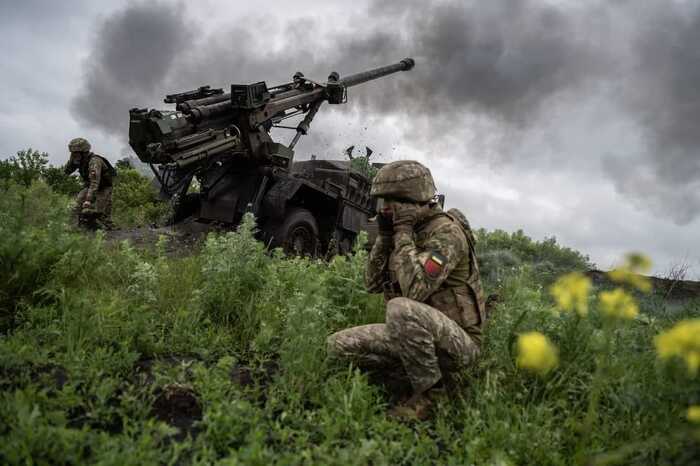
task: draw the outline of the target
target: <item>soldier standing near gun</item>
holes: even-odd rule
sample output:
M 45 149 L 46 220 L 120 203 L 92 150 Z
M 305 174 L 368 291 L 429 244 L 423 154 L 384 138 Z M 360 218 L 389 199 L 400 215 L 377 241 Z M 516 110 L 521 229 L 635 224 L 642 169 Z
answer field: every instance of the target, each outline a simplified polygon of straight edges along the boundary
M 366 286 L 370 292 L 383 292 L 386 304 L 385 324 L 372 324 L 345 329 L 328 337 L 329 354 L 351 360 L 364 368 L 387 371 L 399 367 L 404 369 L 412 388 L 412 397 L 391 410 L 390 414 L 405 418 L 426 418 L 431 403 L 428 392 L 441 383 L 444 371 L 451 372 L 471 364 L 479 356 L 485 312 L 483 295 L 471 232 L 463 215 L 454 208 L 445 214 L 435 200 L 435 186 L 429 170 L 417 161 L 397 161 L 382 167 L 373 182 L 371 194 L 379 199 L 377 219 L 379 234 L 370 253 L 365 275 Z
M 111 229 L 113 225 L 111 219 L 113 179 L 116 175 L 116 171 L 106 158 L 91 152 L 91 144 L 85 138 L 75 138 L 69 142 L 70 159 L 65 167 L 65 174 L 72 174 L 77 168 L 85 186 L 77 195 L 75 212 L 80 226 L 92 229 L 100 228 Z

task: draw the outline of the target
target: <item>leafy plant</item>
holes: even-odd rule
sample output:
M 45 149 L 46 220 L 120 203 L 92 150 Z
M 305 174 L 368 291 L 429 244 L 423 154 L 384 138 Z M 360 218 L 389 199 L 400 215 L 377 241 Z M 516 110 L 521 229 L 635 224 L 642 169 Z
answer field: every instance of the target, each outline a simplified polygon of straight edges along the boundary
M 169 214 L 170 206 L 158 198 L 158 193 L 151 180 L 140 174 L 137 170 L 123 166 L 119 170 L 113 189 L 113 220 L 118 227 L 130 227 L 143 226 L 161 222 Z
M 11 177 L 28 188 L 32 183 L 40 178 L 44 170 L 48 164 L 48 154 L 44 152 L 40 153 L 39 151 L 29 148 L 27 149 L 18 151 L 15 156 L 11 156 L 8 160 L 10 168 Z
M 77 175 L 66 175 L 62 167 L 46 166 L 42 171 L 42 178 L 51 188 L 55 192 L 69 196 L 74 196 L 83 188 L 83 186 Z
M 184 257 L 166 255 L 166 238 L 148 250 L 77 232 L 68 225 L 69 197 L 55 192 L 40 176 L 29 185 L 4 177 L 0 199 L 0 302 L 4 327 L 0 345 L 0 464 L 94 463 L 107 464 L 501 464 L 697 464 L 699 385 L 696 329 L 700 308 L 692 301 L 671 312 L 661 312 L 657 300 L 634 300 L 633 290 L 647 287 L 634 271 L 645 263 L 632 259 L 612 275 L 621 291 L 595 289 L 580 272 L 558 280 L 554 275 L 586 269 L 588 258 L 551 240 L 536 242 L 521 233 L 477 232 L 483 274 L 501 297 L 487 324 L 480 359 L 458 376 L 464 382 L 436 404 L 433 420 L 412 425 L 397 423 L 385 415 L 392 391 L 351 365 L 326 361 L 325 337 L 341 328 L 383 321 L 383 298 L 364 291 L 363 274 L 367 256 L 363 250 L 326 262 L 304 258 L 286 258 L 278 251 L 269 251 L 255 239 L 255 220 L 249 215 L 237 231 L 209 235 L 201 251 Z M 141 202 L 155 197 L 148 181 L 124 168 L 114 200 L 133 218 L 146 218 Z M 186 387 L 188 398 L 167 398 L 171 387 Z M 535 332 L 543 338 L 517 341 Z

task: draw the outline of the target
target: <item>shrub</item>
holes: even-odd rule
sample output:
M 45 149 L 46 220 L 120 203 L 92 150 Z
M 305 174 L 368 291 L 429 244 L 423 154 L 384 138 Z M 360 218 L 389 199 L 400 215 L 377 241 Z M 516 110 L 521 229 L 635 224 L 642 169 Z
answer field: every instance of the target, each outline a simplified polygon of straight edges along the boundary
M 29 148 L 27 149 L 18 151 L 16 155 L 9 158 L 8 160 L 13 167 L 13 178 L 18 182 L 28 187 L 35 181 L 41 177 L 43 171 L 48 164 L 48 154 L 44 152 L 43 153 Z
M 120 228 L 142 226 L 161 222 L 169 213 L 170 208 L 168 203 L 159 199 L 157 190 L 152 183 L 152 180 L 142 175 L 135 169 L 121 166 L 115 181 L 113 192 L 113 221 Z
M 237 232 L 210 235 L 201 253 L 185 257 L 168 257 L 163 239 L 152 252 L 71 231 L 67 224 L 69 198 L 53 192 L 41 178 L 27 186 L 8 178 L 0 187 L 0 301 L 4 315 L 16 321 L 0 339 L 0 463 L 201 464 L 572 464 L 695 464 L 699 387 L 696 340 L 697 304 L 687 305 L 673 313 L 646 315 L 652 304 L 641 306 L 638 312 L 605 312 L 629 307 L 628 298 L 598 293 L 577 273 L 549 288 L 550 273 L 584 266 L 584 257 L 550 242 L 536 243 L 520 234 L 479 233 L 483 272 L 499 285 L 500 300 L 487 325 L 480 359 L 457 377 L 465 381 L 436 403 L 433 420 L 408 426 L 387 418 L 388 388 L 374 384 L 351 364 L 327 364 L 324 340 L 333 330 L 383 320 L 382 297 L 365 292 L 363 282 L 366 252 L 325 262 L 303 258 L 286 258 L 255 241 L 255 221 L 248 215 Z M 190 386 L 202 412 L 189 428 L 159 416 L 154 407 L 167 384 Z M 615 273 L 624 289 L 641 288 L 636 278 L 623 270 Z M 517 339 L 533 332 L 546 337 L 544 345 Z M 174 400 L 171 414 L 177 416 L 186 400 Z
M 77 176 L 73 175 L 66 175 L 62 167 L 54 167 L 48 163 L 49 155 L 45 152 L 41 152 L 30 148 L 18 151 L 16 155 L 10 157 L 6 160 L 0 162 L 0 180 L 7 182 L 11 181 L 28 187 L 35 181 L 41 179 L 52 188 L 52 190 L 58 193 L 70 195 L 75 195 L 81 189 L 82 185 Z
M 542 241 L 534 241 L 520 230 L 510 233 L 500 230 L 489 232 L 484 229 L 475 230 L 477 256 L 480 262 L 480 270 L 488 282 L 502 280 L 504 269 L 518 267 L 518 262 L 531 265 L 532 271 L 543 284 L 552 283 L 559 275 L 574 271 L 590 270 L 593 266 L 588 257 L 570 248 L 559 245 L 554 237 L 548 238 Z
M 236 232 L 230 232 L 219 235 L 211 233 L 207 238 L 202 255 L 202 268 L 203 282 L 201 292 L 201 301 L 204 312 L 215 323 L 228 326 L 239 335 L 243 349 L 251 341 L 261 317 L 256 312 L 256 301 L 260 298 L 259 293 L 265 286 L 270 259 L 265 253 L 263 244 L 255 239 L 255 222 L 252 215 L 246 215 Z
M 16 312 L 24 306 L 36 302 L 41 297 L 42 288 L 50 281 L 52 268 L 58 263 L 66 252 L 79 247 L 80 237 L 67 229 L 68 209 L 68 201 L 64 196 L 54 193 L 43 181 L 35 181 L 29 187 L 12 183 L 4 188 L 0 197 L 0 331 L 6 330 L 13 325 Z
M 50 186 L 53 191 L 70 196 L 74 196 L 81 190 L 83 186 L 78 176 L 74 175 L 66 175 L 62 167 L 46 166 L 42 172 L 42 177 L 46 183 Z

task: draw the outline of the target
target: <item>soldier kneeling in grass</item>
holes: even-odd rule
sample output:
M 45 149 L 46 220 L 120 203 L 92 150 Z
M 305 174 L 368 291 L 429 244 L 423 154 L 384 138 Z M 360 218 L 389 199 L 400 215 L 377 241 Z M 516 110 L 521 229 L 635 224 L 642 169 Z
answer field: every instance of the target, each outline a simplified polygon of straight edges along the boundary
M 435 199 L 435 188 L 431 173 L 425 166 L 413 161 L 397 161 L 382 167 L 373 181 L 371 194 L 378 198 L 378 217 L 379 234 L 371 250 L 365 274 L 366 286 L 370 292 L 383 292 L 386 304 L 385 324 L 371 324 L 345 329 L 330 336 L 327 341 L 329 354 L 352 361 L 363 368 L 390 372 L 398 367 L 405 371 L 412 389 L 412 396 L 392 409 L 389 414 L 403 418 L 426 418 L 429 412 L 431 391 L 441 386 L 445 372 L 454 372 L 470 364 L 479 356 L 482 339 L 482 326 L 485 320 L 485 303 L 474 248 L 474 240 L 465 217 L 455 209 L 444 213 Z

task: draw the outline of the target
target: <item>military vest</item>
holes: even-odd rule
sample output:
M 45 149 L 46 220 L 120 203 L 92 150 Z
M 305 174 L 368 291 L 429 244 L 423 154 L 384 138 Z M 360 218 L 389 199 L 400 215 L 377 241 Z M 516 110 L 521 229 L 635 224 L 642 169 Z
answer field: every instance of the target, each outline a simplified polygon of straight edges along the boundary
M 473 235 L 464 216 L 460 214 L 464 221 L 452 213 L 453 208 L 450 212 L 434 211 L 427 215 L 416 227 L 414 234 L 415 245 L 418 249 L 422 249 L 434 230 L 446 222 L 454 222 L 459 225 L 467 244 L 467 251 L 462 258 L 437 290 L 426 300 L 426 304 L 436 308 L 456 322 L 480 344 L 482 335 L 482 327 L 485 321 L 485 303 L 475 251 L 475 245 Z
M 486 315 L 485 302 L 485 296 L 481 282 L 477 258 L 475 248 L 475 239 L 469 223 L 463 213 L 456 208 L 452 208 L 445 214 L 453 221 L 460 225 L 465 236 L 468 244 L 470 271 L 467 280 L 467 284 L 472 293 L 479 310 L 480 317 L 483 323 Z
M 88 157 L 84 157 L 79 167 L 79 172 L 84 183 L 89 184 L 90 181 L 89 176 L 89 165 L 94 156 L 99 159 L 103 166 L 101 173 L 100 185 L 97 189 L 101 189 L 105 187 L 111 187 L 113 184 L 113 178 L 117 175 L 116 170 L 107 159 L 97 154 L 91 152 Z

